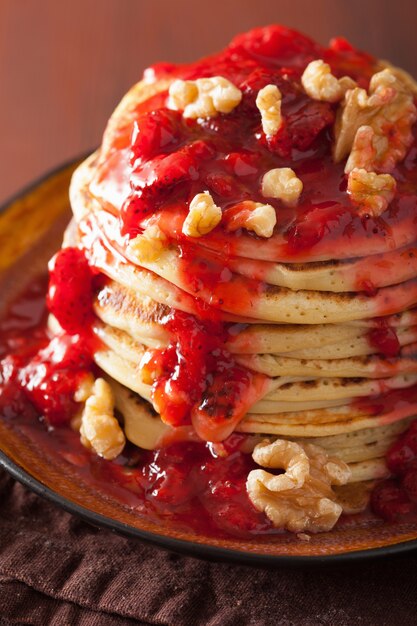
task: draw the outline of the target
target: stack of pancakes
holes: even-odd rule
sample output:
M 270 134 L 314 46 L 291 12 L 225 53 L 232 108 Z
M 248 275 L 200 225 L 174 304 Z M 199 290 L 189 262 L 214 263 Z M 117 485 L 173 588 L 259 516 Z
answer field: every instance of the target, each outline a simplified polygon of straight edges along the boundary
M 155 260 L 139 263 L 128 247 L 128 239 L 120 234 L 118 215 L 129 183 L 120 172 L 127 171 L 128 145 L 121 140 L 114 150 L 116 132 L 131 125 L 138 103 L 167 88 L 166 84 L 135 85 L 112 116 L 100 154 L 91 155 L 78 169 L 72 181 L 71 196 L 74 219 L 67 231 L 64 244 L 82 247 L 91 263 L 109 279 L 96 295 L 94 331 L 102 341 L 94 360 L 111 382 L 127 438 L 144 449 L 154 449 L 175 438 L 196 438 L 191 425 L 175 428 L 163 422 L 152 404 L 151 386 L 142 381 L 140 363 L 147 349 L 164 349 L 171 339 L 164 321 L 174 308 L 194 315 L 196 298 L 220 311 L 223 320 L 235 329 L 226 346 L 238 364 L 266 377 L 261 394 L 234 430 L 252 435 L 253 445 L 261 434 L 317 443 L 349 464 L 353 483 L 387 475 L 383 454 L 404 429 L 417 412 L 417 307 L 417 240 L 415 213 L 407 212 L 397 220 L 391 215 L 390 237 L 373 237 L 362 227 L 332 239 L 319 241 L 312 249 L 296 255 L 292 263 L 282 252 L 286 244 L 280 232 L 265 241 L 243 233 L 233 245 L 233 254 L 226 259 L 221 255 L 233 234 L 208 235 L 190 243 L 201 262 L 227 265 L 227 282 L 218 284 L 214 293 L 202 280 L 198 290 L 182 273 L 180 241 L 176 242 L 179 215 L 160 216 L 159 225 L 170 238 L 170 244 Z M 388 356 L 372 337 L 393 335 L 401 348 Z M 416 206 L 416 197 L 409 194 L 408 201 Z

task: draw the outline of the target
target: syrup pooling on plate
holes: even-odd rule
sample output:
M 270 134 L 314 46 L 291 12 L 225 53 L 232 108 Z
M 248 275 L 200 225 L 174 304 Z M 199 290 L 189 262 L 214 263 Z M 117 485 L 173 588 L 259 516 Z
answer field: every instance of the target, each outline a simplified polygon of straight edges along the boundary
M 70 190 L 74 220 L 65 233 L 64 247 L 52 263 L 48 303 L 51 315 L 46 343 L 12 377 L 21 393 L 30 399 L 49 424 L 69 423 L 80 432 L 82 444 L 109 461 L 107 476 L 125 482 L 153 514 L 189 520 L 202 509 L 216 529 L 240 534 L 287 530 L 319 532 L 331 529 L 345 510 L 341 490 L 347 481 L 358 485 L 387 476 L 390 470 L 383 457 L 396 438 L 407 430 L 417 409 L 416 321 L 417 289 L 414 245 L 416 237 L 415 86 L 403 75 L 338 38 L 327 49 L 296 32 L 274 25 L 239 36 L 220 54 L 187 66 L 161 64 L 145 71 L 145 80 L 131 90 L 111 118 L 100 151 L 77 170 Z M 68 406 L 54 407 L 49 381 L 68 393 Z

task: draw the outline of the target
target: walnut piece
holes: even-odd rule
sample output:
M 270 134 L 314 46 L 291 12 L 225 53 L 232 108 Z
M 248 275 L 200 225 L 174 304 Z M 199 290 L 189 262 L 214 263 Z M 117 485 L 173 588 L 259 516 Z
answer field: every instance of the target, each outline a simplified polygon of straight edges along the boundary
M 183 224 L 182 232 L 189 237 L 199 237 L 208 233 L 216 227 L 220 223 L 222 216 L 221 208 L 215 204 L 210 193 L 206 191 L 198 194 L 191 200 L 188 214 Z
M 79 403 L 85 403 L 88 398 L 92 395 L 94 383 L 95 381 L 94 377 L 90 372 L 83 377 L 79 383 L 77 388 L 74 394 L 74 400 Z M 79 433 L 80 431 L 82 420 L 82 410 L 78 410 L 75 414 L 71 419 L 70 424 L 72 430 Z
M 402 81 L 406 86 L 408 90 L 412 92 L 416 97 L 417 93 L 417 83 L 413 76 L 403 69 L 392 65 L 389 61 L 385 60 L 380 60 L 379 64 L 382 69 L 390 69 L 391 73 Z
M 242 228 L 255 232 L 258 236 L 268 238 L 272 236 L 274 228 L 276 224 L 276 215 L 274 207 L 268 204 L 264 204 L 251 201 L 244 201 L 231 208 L 231 218 L 227 220 L 227 210 L 225 213 L 226 231 L 232 232 Z
M 386 209 L 394 197 L 396 188 L 396 181 L 390 174 L 377 174 L 373 172 L 369 172 L 365 169 L 354 168 L 349 174 L 348 179 L 348 191 L 353 202 L 359 206 L 359 214 L 365 215 L 366 214 L 376 217 L 380 216 Z
M 345 172 L 348 173 L 357 168 L 361 168 L 370 171 L 374 169 L 378 155 L 382 155 L 387 153 L 389 148 L 389 138 L 383 135 L 377 135 L 371 126 L 364 125 L 358 128 L 355 137 L 352 149 L 345 167 Z
M 157 225 L 151 225 L 146 228 L 142 234 L 138 235 L 128 243 L 128 251 L 140 262 L 154 261 L 159 258 L 165 246 L 167 239 L 165 235 Z
M 194 81 L 175 80 L 169 87 L 169 95 L 168 106 L 173 109 L 178 110 L 182 110 L 184 118 L 191 118 L 195 119 L 200 117 L 204 118 L 216 116 L 219 113 L 229 113 L 240 103 L 242 96 L 241 91 L 232 83 L 226 78 L 219 76 L 198 79 Z
M 293 207 L 297 205 L 301 193 L 303 189 L 303 184 L 292 169 L 284 167 L 285 168 L 277 168 L 267 171 L 264 175 L 262 181 L 262 196 L 267 197 L 276 198 L 280 200 L 287 206 Z
M 84 409 L 81 418 L 80 436 L 82 444 L 86 447 L 94 450 L 96 454 L 108 460 L 114 459 L 120 454 L 124 447 L 125 443 L 125 436 L 117 420 L 114 415 L 114 400 L 112 391 L 109 384 L 102 378 L 97 378 L 92 388 L 91 394 L 86 400 Z
M 309 63 L 306 68 L 301 78 L 302 85 L 308 96 L 315 100 L 324 101 L 332 103 L 340 101 L 343 97 L 348 89 L 353 89 L 356 85 L 355 81 L 349 77 L 345 76 L 339 79 L 332 74 L 330 66 L 322 60 L 318 59 Z
M 368 94 L 364 89 L 356 88 L 346 92 L 344 101 L 338 113 L 335 125 L 334 159 L 338 162 L 350 154 L 345 168 L 346 174 L 356 167 L 360 167 L 380 173 L 389 173 L 404 157 L 408 148 L 413 140 L 412 127 L 417 118 L 417 112 L 412 91 L 408 85 L 398 74 L 394 74 L 389 68 L 372 75 Z
M 313 533 L 327 531 L 333 527 L 342 513 L 342 508 L 336 501 L 336 495 L 330 486 L 346 484 L 350 476 L 350 470 L 346 464 L 336 457 L 329 457 L 323 449 L 313 444 L 304 444 L 278 439 L 272 442 L 266 440 L 256 446 L 253 452 L 254 461 L 264 467 L 286 470 L 283 474 L 275 475 L 260 469 L 249 472 L 246 486 L 249 497 L 257 510 L 264 512 L 277 528 L 283 528 L 296 533 L 308 531 Z
M 81 380 L 74 394 L 74 400 L 77 402 L 85 402 L 92 394 L 94 383 L 95 382 L 94 377 L 91 373 L 85 375 Z
M 261 114 L 262 125 L 263 131 L 267 137 L 275 135 L 280 128 L 282 124 L 281 108 L 282 94 L 276 85 L 268 84 L 258 92 L 256 100 L 256 105 Z

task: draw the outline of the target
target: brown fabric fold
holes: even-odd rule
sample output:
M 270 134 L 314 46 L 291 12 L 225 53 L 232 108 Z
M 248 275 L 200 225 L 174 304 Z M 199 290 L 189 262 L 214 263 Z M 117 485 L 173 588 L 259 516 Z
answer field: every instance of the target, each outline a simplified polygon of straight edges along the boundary
M 88 525 L 29 492 L 0 471 L 0 624 L 30 624 L 36 626 L 113 626 L 139 624 L 178 626 L 233 626 L 350 625 L 356 622 L 361 625 L 415 624 L 417 607 L 417 553 L 336 567 L 272 570 L 208 562 L 169 553 Z

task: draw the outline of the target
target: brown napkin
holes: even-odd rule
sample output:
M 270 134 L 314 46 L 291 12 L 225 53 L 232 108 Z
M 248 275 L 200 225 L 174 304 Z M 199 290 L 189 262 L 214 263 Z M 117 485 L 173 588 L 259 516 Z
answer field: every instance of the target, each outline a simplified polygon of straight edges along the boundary
M 32 624 L 38 626 L 117 626 L 137 624 L 184 626 L 194 625 L 222 626 L 359 625 L 383 626 L 417 624 L 417 553 L 342 566 L 271 570 L 208 562 L 176 555 L 94 528 L 64 512 L 24 488 L 0 471 L 0 626 L 14 624 Z

